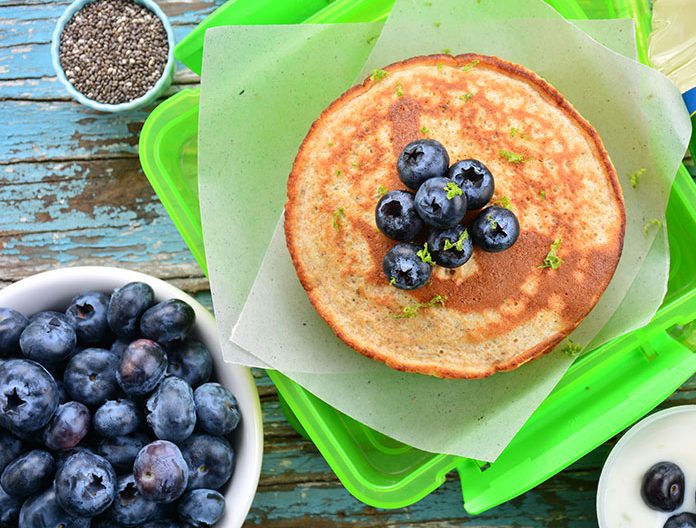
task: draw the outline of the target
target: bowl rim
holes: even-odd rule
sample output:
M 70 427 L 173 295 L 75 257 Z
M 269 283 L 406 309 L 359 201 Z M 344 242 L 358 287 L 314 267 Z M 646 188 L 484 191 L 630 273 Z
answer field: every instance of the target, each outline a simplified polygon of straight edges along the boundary
M 57 76 L 72 98 L 86 106 L 102 112 L 121 112 L 136 109 L 150 102 L 171 82 L 175 62 L 174 57 L 175 40 L 172 25 L 160 7 L 152 0 L 131 0 L 153 12 L 161 21 L 166 31 L 169 48 L 167 62 L 160 78 L 145 94 L 133 100 L 117 104 L 102 103 L 91 99 L 75 88 L 67 78 L 60 62 L 60 42 L 62 33 L 66 25 L 76 13 L 88 4 L 93 3 L 100 0 L 74 0 L 65 10 L 58 20 L 53 32 L 51 46 L 51 56 L 53 68 Z
M 652 424 L 668 416 L 679 414 L 696 413 L 696 405 L 690 404 L 679 405 L 656 412 L 644 418 L 633 425 L 621 438 L 612 449 L 609 455 L 603 465 L 597 488 L 596 499 L 596 511 L 598 523 L 600 528 L 612 528 L 607 525 L 605 518 L 604 503 L 603 499 L 606 495 L 608 483 L 609 473 L 616 461 L 623 451 L 626 445 L 629 443 L 647 427 Z
M 0 305 L 17 309 L 17 301 L 10 301 L 25 296 L 32 290 L 38 291 L 61 285 L 62 293 L 51 296 L 34 297 L 27 304 L 40 304 L 48 309 L 52 304 L 68 297 L 67 290 L 72 297 L 81 291 L 117 288 L 131 281 L 141 281 L 150 285 L 155 291 L 156 299 L 178 298 L 190 304 L 196 313 L 195 329 L 200 338 L 213 352 L 214 365 L 218 371 L 219 381 L 229 386 L 229 379 L 236 379 L 232 390 L 239 403 L 242 414 L 244 427 L 237 441 L 248 447 L 244 452 L 244 463 L 240 464 L 239 450 L 235 452 L 235 471 L 230 485 L 225 492 L 227 507 L 219 525 L 229 528 L 242 526 L 250 510 L 259 483 L 263 454 L 263 420 L 258 390 L 249 368 L 224 362 L 216 321 L 211 313 L 196 300 L 178 288 L 150 275 L 124 268 L 101 266 L 79 266 L 55 269 L 35 274 L 11 284 L 0 290 Z M 84 283 L 84 287 L 79 291 L 68 286 Z

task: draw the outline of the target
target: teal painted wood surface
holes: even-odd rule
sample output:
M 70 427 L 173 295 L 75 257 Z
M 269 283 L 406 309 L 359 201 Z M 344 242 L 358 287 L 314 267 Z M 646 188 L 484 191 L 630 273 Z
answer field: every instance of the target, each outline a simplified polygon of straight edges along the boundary
M 37 272 L 61 266 L 91 264 L 123 266 L 158 276 L 197 296 L 206 306 L 211 307 L 208 284 L 140 170 L 136 152 L 137 138 L 147 111 L 114 116 L 93 112 L 70 100 L 56 80 L 50 66 L 49 47 L 54 23 L 68 2 L 36 0 L 2 0 L 0 12 L 0 287 Z M 254 371 L 261 395 L 265 426 L 265 455 L 260 486 L 246 525 L 279 528 L 299 526 L 324 527 L 405 527 L 446 528 L 458 526 L 583 528 L 596 526 L 594 500 L 600 468 L 614 441 L 600 447 L 567 470 L 522 497 L 473 519 L 463 512 L 461 493 L 456 475 L 450 475 L 442 487 L 416 505 L 398 510 L 379 510 L 361 504 L 344 490 L 314 446 L 296 433 L 285 421 L 272 383 L 262 371 Z M 179 39 L 220 4 L 222 0 L 159 1 L 171 19 Z M 692 379 L 668 400 L 664 406 L 696 402 L 696 379 Z M 197 82 L 196 77 L 180 67 L 170 93 Z

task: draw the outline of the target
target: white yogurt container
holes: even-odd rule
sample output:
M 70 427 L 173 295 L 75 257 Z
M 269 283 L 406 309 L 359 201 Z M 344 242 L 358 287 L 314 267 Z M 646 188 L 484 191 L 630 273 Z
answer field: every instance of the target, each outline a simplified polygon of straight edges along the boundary
M 602 471 L 597 492 L 597 513 L 600 528 L 662 528 L 670 517 L 682 512 L 696 513 L 696 405 L 686 405 L 672 408 L 653 414 L 636 424 L 624 435 L 611 452 Z M 662 461 L 678 464 L 685 476 L 684 503 L 673 512 L 662 512 L 654 510 L 647 506 L 640 495 L 643 476 L 655 464 Z

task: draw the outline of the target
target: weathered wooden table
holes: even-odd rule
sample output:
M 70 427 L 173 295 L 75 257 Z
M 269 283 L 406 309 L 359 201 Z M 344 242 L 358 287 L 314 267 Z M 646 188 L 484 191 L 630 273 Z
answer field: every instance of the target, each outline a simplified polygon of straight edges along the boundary
M 50 41 L 55 22 L 69 2 L 57 0 L 1 0 L 0 7 L 0 282 L 2 286 L 40 271 L 73 265 L 108 265 L 126 267 L 161 277 L 192 294 L 210 308 L 211 304 L 207 282 L 140 169 L 136 151 L 139 131 L 148 112 L 140 111 L 122 115 L 97 114 L 70 100 L 54 75 L 50 60 Z M 311 443 L 299 436 L 287 423 L 278 404 L 275 388 L 262 371 L 255 371 L 263 408 L 265 432 L 265 456 L 259 489 L 247 522 L 249 526 L 280 527 L 301 526 L 324 527 L 362 526 L 375 527 L 444 527 L 461 526 L 496 527 L 595 527 L 595 492 L 600 470 L 613 442 L 601 447 L 559 475 L 529 493 L 474 519 L 465 515 L 456 475 L 452 474 L 441 488 L 415 505 L 398 510 L 378 510 L 364 505 L 348 494 Z M 159 0 L 172 20 L 178 40 L 220 4 L 223 0 Z M 666 402 L 665 406 L 696 402 L 696 380 L 691 380 Z M 181 68 L 170 92 L 198 83 L 197 77 Z

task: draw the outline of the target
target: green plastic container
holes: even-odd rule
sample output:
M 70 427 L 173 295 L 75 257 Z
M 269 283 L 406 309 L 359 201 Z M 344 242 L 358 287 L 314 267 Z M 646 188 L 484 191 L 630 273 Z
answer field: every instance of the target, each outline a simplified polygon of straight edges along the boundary
M 448 472 L 457 470 L 461 478 L 465 510 L 475 515 L 519 495 L 546 480 L 646 414 L 696 372 L 696 355 L 687 345 L 695 342 L 692 333 L 696 318 L 696 248 L 691 241 L 696 230 L 696 187 L 683 166 L 677 175 L 667 210 L 671 263 L 668 293 L 655 318 L 645 327 L 607 343 L 577 360 L 548 398 L 539 407 L 495 463 L 489 464 L 470 459 L 421 451 L 394 440 L 342 414 L 276 371 L 267 372 L 277 387 L 281 403 L 292 425 L 313 441 L 348 491 L 360 500 L 374 507 L 395 508 L 412 504 L 442 485 Z M 140 140 L 140 156 L 143 169 L 200 265 L 206 269 L 197 192 L 196 153 L 198 106 L 198 90 L 185 89 L 156 107 L 143 127 Z M 383 21 L 393 2 L 376 0 L 337 0 L 309 18 L 307 22 Z M 202 40 L 202 31 L 196 30 L 176 50 L 177 58 L 185 62 Z M 586 13 L 574 2 L 558 0 L 556 7 L 567 17 L 584 18 Z M 245 12 L 236 19 L 234 7 L 242 1 L 224 6 L 227 24 L 245 23 Z M 281 11 L 294 3 L 289 0 L 274 1 Z M 595 6 L 594 17 L 609 16 Z

